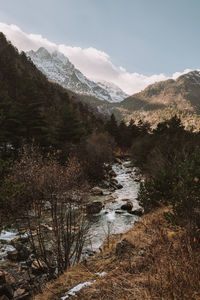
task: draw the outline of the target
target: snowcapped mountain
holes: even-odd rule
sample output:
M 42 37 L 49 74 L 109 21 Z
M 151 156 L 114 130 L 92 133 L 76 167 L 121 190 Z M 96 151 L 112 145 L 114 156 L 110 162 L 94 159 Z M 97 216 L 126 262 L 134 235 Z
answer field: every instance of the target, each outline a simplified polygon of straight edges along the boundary
M 105 81 L 101 81 L 96 83 L 98 84 L 98 85 L 104 89 L 106 89 L 110 95 L 113 100 L 113 102 L 120 102 L 129 96 L 116 85 L 112 83 Z
M 74 66 L 65 55 L 59 52 L 55 51 L 53 53 L 49 53 L 45 48 L 41 47 L 36 51 L 30 50 L 32 51 L 27 52 L 27 56 L 30 57 L 34 64 L 51 80 L 61 85 L 66 88 L 71 90 L 77 93 L 87 95 L 91 95 L 96 97 L 102 100 L 106 100 L 110 102 L 117 102 L 124 99 L 128 96 L 124 93 L 124 97 L 122 97 L 123 91 L 119 88 L 109 83 L 103 84 L 99 84 L 94 82 L 90 80 L 85 76 L 77 69 Z

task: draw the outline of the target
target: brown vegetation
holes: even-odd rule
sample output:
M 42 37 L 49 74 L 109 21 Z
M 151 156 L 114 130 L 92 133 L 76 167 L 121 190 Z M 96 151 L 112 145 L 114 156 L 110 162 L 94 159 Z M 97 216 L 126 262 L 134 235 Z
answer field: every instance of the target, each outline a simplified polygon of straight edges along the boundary
M 48 285 L 42 294 L 35 297 L 34 300 L 60 299 L 60 297 L 66 295 L 67 291 L 78 284 L 96 279 L 96 282 L 90 286 L 83 289 L 78 293 L 76 299 L 94 299 L 110 299 L 138 299 L 200 299 L 200 274 L 199 265 L 200 261 L 199 254 L 199 241 L 195 240 L 191 241 L 186 231 L 170 226 L 163 217 L 163 213 L 168 209 L 160 209 L 155 212 L 145 216 L 142 221 L 138 221 L 134 228 L 123 236 L 132 246 L 120 256 L 115 255 L 116 241 L 110 244 L 110 248 L 105 248 L 103 252 L 97 256 L 72 268 L 53 283 Z M 97 272 L 106 272 L 106 275 L 102 277 L 96 275 Z
M 31 249 L 39 267 L 47 269 L 49 278 L 55 277 L 53 276 L 60 274 L 70 266 L 78 262 L 81 255 L 84 242 L 84 238 L 87 227 L 81 198 L 87 185 L 84 179 L 81 167 L 76 157 L 70 157 L 64 166 L 60 165 L 54 156 L 42 157 L 38 149 L 33 146 L 25 146 L 22 150 L 22 155 L 20 160 L 15 162 L 11 173 L 5 181 L 6 184 L 12 188 L 7 199 L 7 204 L 4 211 L 18 227 L 20 233 L 22 229 L 27 232 Z

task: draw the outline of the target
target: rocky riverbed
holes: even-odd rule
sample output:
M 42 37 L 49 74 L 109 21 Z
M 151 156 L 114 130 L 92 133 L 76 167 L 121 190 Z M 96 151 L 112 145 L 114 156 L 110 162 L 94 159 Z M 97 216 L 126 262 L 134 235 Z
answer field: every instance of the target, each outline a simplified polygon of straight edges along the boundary
M 89 224 L 89 228 L 82 256 L 84 258 L 93 255 L 100 250 L 105 239 L 109 236 L 115 234 L 120 234 L 130 229 L 141 214 L 142 216 L 142 211 L 136 200 L 139 186 L 138 178 L 132 164 L 129 160 L 124 160 L 116 159 L 115 163 L 111 166 L 105 166 L 105 180 L 98 186 L 92 188 L 86 200 L 85 207 Z M 28 236 L 26 232 L 19 235 L 17 230 L 3 230 L 0 235 L 0 295 L 6 295 L 2 300 L 13 299 L 29 299 L 29 290 L 38 291 L 40 284 L 48 281 L 48 277 L 45 271 L 45 267 L 43 263 L 35 259 L 33 252 L 28 243 Z M 49 224 L 45 224 L 47 230 L 50 230 Z
M 91 204 L 87 206 L 94 208 L 94 213 L 90 217 L 90 225 L 88 234 L 88 238 L 86 242 L 84 251 L 90 253 L 98 251 L 101 247 L 105 239 L 108 235 L 119 234 L 129 230 L 142 214 L 142 210 L 137 203 L 136 199 L 139 187 L 139 183 L 134 180 L 136 177 L 135 170 L 130 160 L 123 161 L 118 158 L 111 170 L 108 173 L 107 180 L 100 186 L 103 188 L 95 188 L 91 190 L 97 195 L 90 195 Z

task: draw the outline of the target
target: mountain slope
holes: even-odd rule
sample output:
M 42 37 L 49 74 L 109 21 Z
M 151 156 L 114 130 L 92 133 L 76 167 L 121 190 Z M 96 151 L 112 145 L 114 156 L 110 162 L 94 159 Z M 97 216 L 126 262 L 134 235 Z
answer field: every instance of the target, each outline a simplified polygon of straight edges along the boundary
M 113 102 L 120 102 L 128 97 L 129 96 L 116 85 L 112 83 L 105 81 L 101 81 L 96 83 L 98 84 L 98 85 L 107 90 L 113 100 Z
M 200 71 L 193 71 L 188 73 L 181 76 L 175 80 L 170 79 L 165 81 L 158 82 L 149 86 L 145 89 L 139 93 L 133 95 L 129 97 L 120 103 L 120 106 L 123 108 L 133 110 L 141 110 L 145 111 L 154 110 L 166 107 L 171 105 L 175 105 L 179 110 L 186 110 L 200 112 Z
M 65 88 L 69 89 L 77 93 L 87 95 L 93 96 L 99 99 L 104 100 L 111 102 L 121 101 L 127 97 L 127 95 L 121 91 L 118 87 L 112 88 L 112 91 L 108 90 L 105 86 L 98 84 L 92 81 L 87 78 L 77 69 L 73 65 L 66 56 L 59 52 L 55 51 L 50 54 L 45 48 L 41 47 L 35 52 L 32 50 L 26 53 L 28 57 L 30 57 L 34 64 L 51 80 L 61 85 Z M 115 88 L 116 92 L 113 92 Z
M 200 130 L 200 71 L 193 71 L 179 77 L 175 80 L 171 79 L 150 85 L 142 91 L 131 96 L 119 103 L 115 105 L 116 110 L 122 119 L 123 118 L 127 123 L 133 118 L 137 123 L 140 119 L 150 123 L 152 127 L 156 127 L 158 123 L 171 118 L 176 114 L 182 121 L 187 130 Z
M 30 141 L 35 140 L 36 142 L 45 146 L 52 145 L 58 146 L 66 142 L 71 143 L 78 143 L 81 137 L 87 135 L 93 128 L 97 128 L 101 125 L 102 121 L 98 120 L 85 105 L 81 104 L 81 97 L 48 80 L 44 74 L 36 68 L 30 59 L 24 53 L 20 53 L 6 39 L 4 35 L 0 32 L 0 130 L 0 149 L 6 148 L 8 144 L 17 149 L 24 140 Z M 59 130 L 61 133 L 61 127 L 69 123 L 66 140 L 61 140 L 59 136 Z M 45 56 L 47 53 L 43 53 Z

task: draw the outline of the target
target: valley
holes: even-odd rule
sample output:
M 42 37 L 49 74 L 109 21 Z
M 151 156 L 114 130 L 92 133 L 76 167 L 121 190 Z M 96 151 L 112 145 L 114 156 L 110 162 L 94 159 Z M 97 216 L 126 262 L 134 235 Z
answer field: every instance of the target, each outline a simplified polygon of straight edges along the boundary
M 153 82 L 140 92 L 129 95 L 112 82 L 101 80 L 93 81 L 86 76 L 62 53 L 56 50 L 51 51 L 38 45 L 37 50 L 20 51 L 0 32 L 0 300 L 46 300 L 69 299 L 131 299 L 178 299 L 199 299 L 200 283 L 199 258 L 200 202 L 199 198 L 200 188 L 200 70 L 191 71 L 176 78 Z M 109 57 L 101 53 L 106 63 Z M 128 74 L 120 67 L 120 74 Z M 116 74 L 118 69 L 111 64 Z

